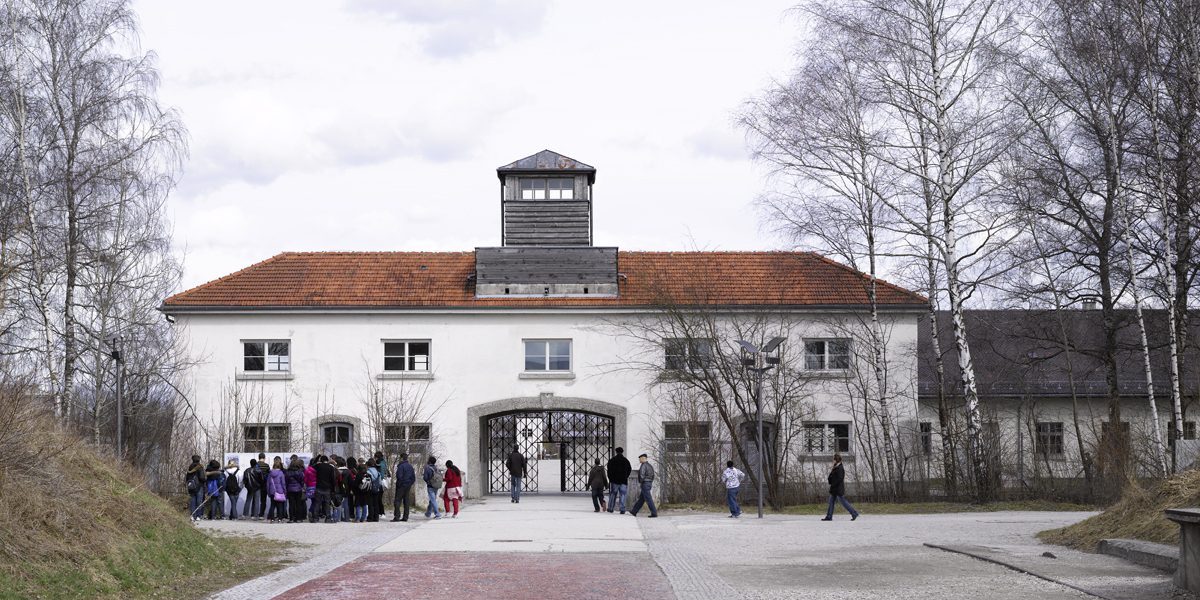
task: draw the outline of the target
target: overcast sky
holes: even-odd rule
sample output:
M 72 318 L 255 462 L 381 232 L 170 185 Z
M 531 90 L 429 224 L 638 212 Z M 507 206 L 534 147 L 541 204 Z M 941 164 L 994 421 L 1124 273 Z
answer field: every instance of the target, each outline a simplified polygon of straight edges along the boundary
M 499 244 L 499 166 L 547 148 L 595 166 L 595 243 L 629 249 L 769 249 L 781 243 L 762 234 L 751 202 L 765 189 L 764 170 L 750 161 L 742 133 L 732 123 L 739 104 L 788 71 L 799 27 L 787 10 L 796 0 L 614 2 L 431 0 L 192 2 L 135 1 L 144 47 L 157 53 L 162 77 L 160 100 L 177 108 L 190 132 L 190 161 L 170 204 L 176 242 L 185 257 L 184 287 L 194 286 L 286 250 L 465 250 Z

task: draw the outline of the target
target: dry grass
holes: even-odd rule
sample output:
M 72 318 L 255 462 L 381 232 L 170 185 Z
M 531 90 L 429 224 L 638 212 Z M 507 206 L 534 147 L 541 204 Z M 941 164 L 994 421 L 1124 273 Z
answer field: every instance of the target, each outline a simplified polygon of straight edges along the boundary
M 197 597 L 277 567 L 274 558 L 281 546 L 267 541 L 211 537 L 193 527 L 183 513 L 147 490 L 141 474 L 99 454 L 79 438 L 58 428 L 52 419 L 21 395 L 0 389 L 0 446 L 11 459 L 0 462 L 0 598 L 114 598 Z
M 1163 512 L 1166 508 L 1180 508 L 1200 505 L 1200 470 L 1189 470 L 1157 483 L 1147 485 L 1131 481 L 1125 490 L 1120 501 L 1099 515 L 1064 528 L 1044 531 L 1037 536 L 1044 541 L 1087 551 L 1095 551 L 1100 540 L 1113 538 L 1134 539 L 1170 544 L 1178 544 L 1178 525 L 1166 519 Z

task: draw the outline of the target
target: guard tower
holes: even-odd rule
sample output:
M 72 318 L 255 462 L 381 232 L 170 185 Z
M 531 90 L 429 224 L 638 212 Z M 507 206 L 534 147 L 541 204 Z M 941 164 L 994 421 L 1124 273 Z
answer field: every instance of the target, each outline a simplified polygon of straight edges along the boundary
M 497 175 L 501 184 L 501 247 L 476 248 L 476 295 L 480 297 L 501 296 L 617 296 L 617 248 L 593 246 L 592 200 L 596 171 L 594 167 L 550 150 L 544 150 L 498 168 Z

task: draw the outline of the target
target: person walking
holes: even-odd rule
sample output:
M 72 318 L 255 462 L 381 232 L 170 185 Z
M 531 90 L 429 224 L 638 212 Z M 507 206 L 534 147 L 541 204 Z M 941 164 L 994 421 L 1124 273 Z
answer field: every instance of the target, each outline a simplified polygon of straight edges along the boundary
M 424 515 L 427 519 L 432 515 L 435 519 L 441 519 L 442 515 L 439 509 L 437 499 L 438 492 L 443 482 L 443 475 L 437 466 L 436 461 L 436 457 L 430 456 L 426 465 L 423 470 L 422 478 L 426 486 L 428 504 Z
M 459 512 L 460 504 L 463 498 L 462 489 L 462 479 L 461 472 L 458 467 L 454 465 L 452 461 L 447 460 L 445 464 L 446 469 L 444 478 L 445 486 L 443 493 L 443 498 L 445 505 L 445 512 L 450 513 L 451 506 L 453 506 L 453 512 L 450 518 L 456 518 Z
M 198 521 L 203 505 L 206 483 L 204 468 L 199 455 L 192 455 L 191 463 L 185 472 L 185 485 L 188 496 L 188 509 L 193 522 Z
M 337 468 L 329 462 L 328 456 L 320 455 L 315 466 L 315 489 L 313 502 L 315 510 L 310 520 L 315 522 L 318 518 L 326 523 L 334 523 L 332 511 L 334 489 L 338 479 Z
M 601 460 L 597 458 L 593 467 L 589 472 L 588 481 L 588 486 L 591 491 L 591 497 L 594 508 L 594 512 L 599 512 L 606 510 L 605 501 L 605 489 L 608 485 L 608 479 L 606 473 L 605 467 L 601 465 Z
M 288 523 L 299 523 L 304 521 L 306 516 L 305 489 L 305 465 L 299 457 L 292 459 L 291 463 L 285 473 L 286 490 L 287 494 Z
M 238 520 L 238 502 L 242 489 L 238 476 L 240 469 L 235 461 L 230 460 L 227 465 L 225 471 L 225 483 L 223 490 L 227 498 L 230 506 L 228 516 L 229 520 Z
M 369 482 L 367 486 L 366 493 L 367 514 L 366 519 L 367 522 L 378 522 L 380 519 L 379 504 L 379 499 L 382 494 L 382 476 L 378 469 L 375 459 L 369 459 L 367 463 L 366 476 Z
M 392 522 L 408 521 L 411 500 L 409 495 L 416 480 L 415 470 L 409 461 L 407 453 L 401 453 L 400 461 L 397 465 L 395 478 L 396 482 L 395 489 L 394 510 Z M 403 509 L 401 514 L 401 504 Z
M 376 467 L 380 475 L 377 487 L 378 493 L 375 497 L 377 514 L 379 518 L 386 518 L 384 506 L 384 496 L 390 485 L 390 476 L 391 472 L 385 454 L 381 451 L 375 451 L 374 456 Z
M 733 461 L 730 460 L 726 462 L 727 467 L 722 473 L 722 479 L 725 485 L 727 496 L 727 503 L 731 513 L 730 518 L 739 518 L 742 512 L 737 499 L 741 483 L 745 477 L 745 473 L 736 468 Z
M 519 503 L 524 479 L 526 472 L 526 459 L 515 447 L 513 451 L 506 460 L 506 466 L 510 474 L 510 502 L 515 503 Z
M 607 462 L 607 474 L 610 488 L 607 512 L 612 513 L 617 506 L 618 499 L 620 503 L 620 514 L 626 513 L 627 484 L 628 478 L 632 471 L 631 463 L 623 456 L 623 448 L 617 446 L 614 456 Z
M 652 497 L 652 486 L 655 475 L 655 472 L 652 466 L 648 461 L 647 455 L 643 453 L 639 457 L 640 466 L 639 467 L 637 477 L 640 488 L 640 492 L 639 497 L 630 511 L 631 516 L 636 517 L 638 512 L 644 504 L 648 505 L 650 512 L 649 518 L 657 518 L 657 510 Z
M 265 488 L 270 499 L 270 508 L 267 517 L 270 523 L 279 523 L 285 518 L 286 498 L 286 479 L 284 467 L 281 457 L 275 456 L 272 467 L 268 474 Z
M 840 453 L 834 453 L 833 462 L 828 478 L 829 488 L 829 496 L 827 514 L 821 521 L 832 521 L 835 502 L 839 502 L 850 513 L 852 521 L 856 520 L 859 514 L 849 502 L 845 499 L 844 470 Z

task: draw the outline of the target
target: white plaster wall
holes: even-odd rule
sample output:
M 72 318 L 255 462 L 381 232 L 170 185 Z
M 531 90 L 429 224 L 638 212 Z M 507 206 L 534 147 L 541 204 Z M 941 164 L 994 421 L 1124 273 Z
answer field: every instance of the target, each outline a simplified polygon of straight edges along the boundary
M 286 396 L 301 412 L 291 414 L 292 431 L 298 431 L 320 412 L 366 417 L 362 401 L 366 392 L 367 368 L 374 375 L 383 371 L 383 339 L 430 339 L 433 379 L 428 382 L 425 402 L 438 444 L 439 457 L 467 466 L 467 407 L 513 397 L 534 397 L 547 392 L 563 397 L 589 398 L 624 406 L 628 411 L 627 439 L 613 442 L 626 447 L 627 457 L 649 451 L 650 431 L 659 427 L 649 414 L 649 373 L 620 368 L 623 361 L 646 351 L 641 342 L 619 335 L 611 321 L 630 317 L 610 313 L 513 311 L 476 313 L 446 311 L 401 313 L 179 314 L 176 324 L 196 365 L 189 372 L 184 383 L 202 423 L 216 422 L 222 386 L 236 384 L 272 400 L 278 415 Z M 917 314 L 899 313 L 887 318 L 892 406 L 898 419 L 911 422 L 916 418 L 916 366 Z M 285 339 L 291 341 L 292 379 L 285 381 L 237 381 L 242 364 L 242 339 Z M 572 338 L 574 379 L 529 380 L 519 378 L 524 366 L 523 338 Z M 821 420 L 851 420 L 845 409 L 845 383 L 833 378 L 818 384 L 813 398 Z M 796 315 L 803 323 L 794 329 L 792 337 L 840 337 L 828 314 Z M 383 385 L 425 386 L 421 381 L 386 381 Z M 790 339 L 793 348 L 800 349 L 800 339 Z M 307 447 L 293 447 L 292 451 L 311 450 Z

